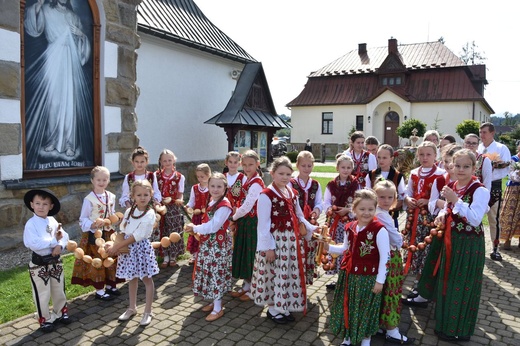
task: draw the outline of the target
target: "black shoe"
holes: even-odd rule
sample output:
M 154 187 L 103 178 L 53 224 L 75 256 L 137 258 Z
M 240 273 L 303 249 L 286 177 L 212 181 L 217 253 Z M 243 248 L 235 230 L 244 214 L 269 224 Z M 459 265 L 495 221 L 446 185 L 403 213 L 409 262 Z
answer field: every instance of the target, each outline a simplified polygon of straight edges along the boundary
M 415 301 L 415 298 L 405 298 L 400 300 L 402 301 L 402 304 L 409 306 L 413 306 L 423 308 L 427 308 L 428 306 L 428 301 L 424 302 L 421 302 Z
M 106 288 L 105 293 L 112 296 L 120 296 L 121 294 L 121 292 L 116 288 L 112 288 L 111 289 L 107 289 Z
M 102 295 L 101 295 L 97 293 L 95 295 L 95 299 L 106 301 L 109 301 L 114 299 L 116 297 L 106 293 Z
M 68 315 L 68 313 L 62 313 L 62 316 L 54 321 L 54 324 L 61 323 L 65 325 L 67 325 L 71 323 L 71 321 Z
M 468 336 L 449 336 L 442 332 L 436 332 L 438 338 L 444 341 L 453 342 L 466 342 L 470 340 L 470 337 Z
M 293 322 L 295 321 L 295 317 L 290 313 L 288 315 L 284 315 L 285 319 L 289 322 Z
M 55 327 L 53 323 L 45 322 L 41 324 L 40 330 L 45 333 L 49 333 L 53 331 L 54 331 Z
M 336 286 L 336 283 L 334 282 L 330 284 L 328 284 L 326 285 L 326 289 L 329 290 L 335 290 Z
M 419 295 L 418 291 L 415 288 L 410 291 L 410 292 L 407 296 L 407 298 L 413 298 L 411 299 L 418 297 Z
M 408 337 L 406 341 L 402 339 L 402 335 L 401 338 L 401 339 L 394 338 L 388 335 L 386 335 L 386 341 L 390 343 L 397 344 L 406 345 L 410 345 L 414 343 L 415 339 L 416 338 L 412 338 Z
M 278 324 L 286 324 L 288 321 L 284 315 L 280 313 L 274 316 L 268 311 L 267 312 L 267 317 L 273 321 Z

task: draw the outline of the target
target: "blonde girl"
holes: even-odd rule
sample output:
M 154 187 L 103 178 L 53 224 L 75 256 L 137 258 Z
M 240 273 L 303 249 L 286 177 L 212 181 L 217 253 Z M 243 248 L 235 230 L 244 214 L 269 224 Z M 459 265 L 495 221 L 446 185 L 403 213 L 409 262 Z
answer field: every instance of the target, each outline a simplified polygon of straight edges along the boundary
M 329 219 L 330 227 L 329 233 L 332 239 L 337 243 L 342 243 L 344 234 L 343 229 L 347 223 L 355 219 L 355 216 L 352 211 L 352 204 L 354 200 L 354 195 L 356 191 L 360 189 L 360 185 L 357 180 L 352 174 L 354 167 L 354 163 L 351 157 L 341 154 L 336 158 L 336 169 L 339 173 L 337 177 L 328 183 L 325 190 L 323 208 L 327 211 L 327 215 Z M 338 273 L 338 268 L 342 258 L 341 256 L 334 260 L 330 254 L 328 254 L 328 259 L 331 264 L 329 267 L 324 267 L 326 273 L 332 275 Z M 335 289 L 334 283 L 326 285 L 328 289 Z
M 196 296 L 201 295 L 204 300 L 213 300 L 209 305 L 203 306 L 202 311 L 209 312 L 206 321 L 214 321 L 223 316 L 222 297 L 232 289 L 231 263 L 232 257 L 232 242 L 231 237 L 227 232 L 229 221 L 228 219 L 232 212 L 231 202 L 226 198 L 227 186 L 227 180 L 222 173 L 214 172 L 208 182 L 209 186 L 210 200 L 200 225 L 186 224 L 186 231 L 200 233 L 200 252 L 195 263 L 193 292 Z
M 374 185 L 377 179 L 382 178 L 392 181 L 397 188 L 397 200 L 395 206 L 391 209 L 391 214 L 394 220 L 395 227 L 398 227 L 398 223 L 399 211 L 402 210 L 404 196 L 405 196 L 406 185 L 404 175 L 398 171 L 391 165 L 394 157 L 394 151 L 393 147 L 387 144 L 382 144 L 377 151 L 377 156 L 378 168 L 369 172 L 366 181 L 366 188 L 369 189 Z
M 351 157 L 354 163 L 353 175 L 356 177 L 361 187 L 365 187 L 365 179 L 367 174 L 371 171 L 377 168 L 377 161 L 375 156 L 369 152 L 364 149 L 365 141 L 365 137 L 362 131 L 355 131 L 350 137 L 350 149 L 345 151 L 344 155 Z
M 482 220 L 488 208 L 490 193 L 475 176 L 476 162 L 475 154 L 471 150 L 463 149 L 456 152 L 453 156 L 453 165 L 457 180 L 444 186 L 441 191 L 441 195 L 447 202 L 446 208 L 440 211 L 435 223 L 443 229 L 443 235 L 440 242 L 441 250 L 437 253 L 430 252 L 423 273 L 432 272 L 432 278 L 422 277 L 419 286 L 420 299 L 429 299 L 433 298 L 436 302 L 435 307 L 435 331 L 439 339 L 450 342 L 469 341 L 474 332 L 477 319 L 483 280 L 483 273 L 485 262 L 485 241 Z M 423 282 L 434 283 L 430 286 L 424 285 Z
M 156 220 L 156 215 L 154 210 L 150 203 L 154 192 L 151 184 L 146 180 L 137 180 L 132 184 L 131 193 L 131 197 L 134 202 L 133 206 L 125 211 L 125 215 L 120 227 L 121 230 L 124 234 L 124 240 L 111 246 L 107 245 L 106 248 L 108 256 L 114 256 L 119 254 L 116 275 L 117 277 L 125 279 L 129 281 L 129 308 L 119 317 L 119 321 L 126 321 L 133 317 L 137 312 L 137 299 L 138 279 L 142 280 L 145 285 L 145 306 L 143 316 L 140 322 L 141 327 L 150 324 L 152 317 L 152 306 L 154 294 L 154 283 L 152 277 L 160 272 L 155 257 L 154 251 L 149 240 Z M 130 249 L 128 253 L 120 253 L 120 250 L 126 246 Z
M 375 219 L 377 200 L 377 195 L 371 190 L 363 189 L 356 192 L 353 204 L 353 210 L 357 220 L 347 224 L 344 233 L 345 242 L 341 245 L 332 245 L 324 244 L 324 248 L 332 254 L 344 254 L 343 260 L 331 308 L 330 327 L 335 334 L 345 336 L 341 345 L 357 345 L 360 341 L 362 346 L 370 345 L 371 336 L 377 333 L 379 325 L 383 284 L 386 278 L 386 265 L 389 259 L 389 235 L 383 224 Z
M 153 204 L 157 204 L 161 202 L 161 193 L 159 189 L 153 172 L 147 170 L 147 166 L 149 161 L 149 156 L 147 151 L 143 148 L 139 146 L 132 152 L 131 161 L 134 170 L 126 175 L 122 187 L 122 194 L 119 203 L 122 208 L 130 208 L 133 204 L 130 192 L 133 183 L 138 180 L 148 180 L 153 188 L 153 194 L 151 202 Z
M 228 185 L 227 198 L 232 203 L 233 208 L 237 207 L 240 197 L 242 186 L 242 181 L 244 177 L 244 174 L 238 171 L 240 163 L 240 154 L 235 151 L 231 151 L 226 154 L 225 163 L 227 170 L 225 174 L 227 181 Z
M 232 273 L 234 278 L 243 279 L 242 287 L 237 291 L 231 293 L 232 297 L 239 297 L 243 302 L 252 299 L 249 293 L 257 243 L 257 201 L 261 193 L 265 186 L 261 177 L 260 164 L 260 158 L 256 152 L 252 150 L 248 150 L 242 154 L 241 163 L 244 173 L 240 198 L 236 210 L 229 221 L 236 222 L 236 229 L 232 261 Z
M 428 205 L 433 184 L 436 178 L 443 175 L 445 171 L 437 167 L 435 163 L 437 155 L 437 148 L 435 144 L 428 141 L 424 141 L 418 146 L 416 156 L 421 166 L 411 171 L 406 191 L 405 202 L 408 208 L 407 210 L 408 216 L 405 228 L 402 232 L 408 245 L 415 245 L 424 241 L 425 236 L 429 235 L 434 216 L 428 212 Z M 421 275 L 425 259 L 429 249 L 428 245 L 424 251 L 405 251 L 405 276 L 409 270 L 416 276 L 412 292 L 407 296 L 412 299 L 418 295 L 416 287 Z
M 318 227 L 311 224 L 306 220 L 300 207 L 296 191 L 288 186 L 293 172 L 291 161 L 287 157 L 283 156 L 274 160 L 270 172 L 273 180 L 272 184 L 262 191 L 258 200 L 258 239 L 251 285 L 251 291 L 255 304 L 262 306 L 268 305 L 267 317 L 279 325 L 296 320 L 291 312 L 305 312 L 307 304 L 306 286 L 304 273 L 305 263 L 304 239 L 310 240 L 313 233 Z M 299 222 L 303 223 L 307 232 L 305 236 L 300 233 Z
M 319 182 L 310 177 L 314 166 L 314 157 L 312 153 L 308 151 L 302 151 L 297 155 L 296 166 L 298 170 L 298 175 L 290 180 L 289 187 L 294 188 L 298 193 L 298 201 L 306 220 L 313 224 L 317 224 L 317 220 L 322 211 L 322 191 Z M 317 277 L 317 269 L 315 260 L 317 244 L 316 240 L 311 239 L 308 241 L 304 240 L 304 245 L 306 252 L 306 284 L 311 285 L 315 277 Z
M 187 204 L 187 208 L 192 208 L 194 212 L 192 219 L 192 223 L 196 225 L 201 224 L 209 198 L 208 182 L 211 175 L 211 169 L 208 164 L 203 163 L 198 165 L 195 171 L 197 179 L 199 183 L 192 186 L 190 193 L 190 198 Z M 195 262 L 199 249 L 199 242 L 194 235 L 190 235 L 188 238 L 187 248 L 191 255 L 189 262 L 191 265 Z
M 106 219 L 115 213 L 116 196 L 112 193 L 106 190 L 110 181 L 110 171 L 105 167 L 97 166 L 92 169 L 91 174 L 92 191 L 84 198 L 79 221 L 82 232 L 79 247 L 83 250 L 85 255 L 89 255 L 93 258 L 103 258 L 98 252 L 98 247 L 95 242 L 94 232 L 99 229 L 102 230 L 102 237 L 105 241 L 109 241 L 111 236 L 114 232 L 114 225 L 105 226 L 104 219 Z M 116 263 L 107 268 L 103 266 L 96 268 L 80 259 L 76 259 L 74 265 L 72 276 L 71 283 L 84 286 L 93 286 L 96 290 L 95 298 L 104 301 L 112 300 L 115 296 L 119 296 L 120 294 L 116 287 L 116 283 L 124 281 L 116 278 Z
M 390 244 L 390 259 L 388 263 L 388 271 L 385 283 L 383 287 L 383 294 L 380 317 L 380 327 L 386 330 L 386 338 L 389 342 L 401 344 L 413 344 L 415 338 L 409 338 L 400 332 L 398 326 L 400 322 L 401 306 L 401 295 L 404 278 L 403 263 L 401 253 L 401 249 L 403 241 L 402 236 L 395 224 L 390 214 L 390 210 L 392 210 L 397 202 L 397 191 L 395 186 L 392 181 L 382 178 L 375 183 L 373 189 L 377 196 L 376 218 L 382 224 L 388 232 Z
M 166 213 L 161 219 L 158 229 L 154 230 L 152 237 L 154 240 L 158 241 L 164 237 L 168 237 L 173 232 L 181 233 L 181 240 L 176 243 L 172 242 L 170 246 L 165 248 L 161 246 L 156 252 L 158 256 L 163 258 L 160 268 L 165 268 L 169 266 L 175 266 L 177 257 L 185 253 L 185 247 L 183 235 L 184 217 L 181 210 L 183 203 L 183 197 L 185 178 L 180 172 L 176 171 L 176 164 L 177 158 L 171 150 L 165 149 L 159 154 L 159 169 L 154 173 L 163 202 L 167 209 Z M 167 198 L 171 200 L 168 204 L 164 202 Z

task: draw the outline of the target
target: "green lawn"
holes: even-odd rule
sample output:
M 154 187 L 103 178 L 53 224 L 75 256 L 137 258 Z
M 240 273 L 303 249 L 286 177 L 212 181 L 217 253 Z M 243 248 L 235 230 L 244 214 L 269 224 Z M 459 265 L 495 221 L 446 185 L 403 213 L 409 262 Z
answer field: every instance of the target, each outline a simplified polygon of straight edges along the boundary
M 29 274 L 26 266 L 24 266 L 0 272 L 0 297 L 3 297 L 0 301 L 0 323 L 4 323 L 13 320 L 22 316 L 36 312 L 36 309 L 33 302 L 31 286 Z M 66 294 L 68 300 L 94 291 L 94 287 L 85 287 L 70 284 L 75 257 L 71 255 L 63 256 L 65 276 Z

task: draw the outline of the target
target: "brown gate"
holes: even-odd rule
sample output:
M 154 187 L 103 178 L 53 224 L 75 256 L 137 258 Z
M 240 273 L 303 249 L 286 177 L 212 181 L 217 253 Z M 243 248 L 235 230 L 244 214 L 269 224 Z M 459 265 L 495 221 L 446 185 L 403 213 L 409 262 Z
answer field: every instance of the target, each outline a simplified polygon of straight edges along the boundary
M 399 138 L 397 134 L 396 135 L 396 130 L 399 125 L 399 116 L 395 111 L 391 111 L 386 114 L 385 119 L 384 143 L 388 144 L 395 148 L 399 147 Z

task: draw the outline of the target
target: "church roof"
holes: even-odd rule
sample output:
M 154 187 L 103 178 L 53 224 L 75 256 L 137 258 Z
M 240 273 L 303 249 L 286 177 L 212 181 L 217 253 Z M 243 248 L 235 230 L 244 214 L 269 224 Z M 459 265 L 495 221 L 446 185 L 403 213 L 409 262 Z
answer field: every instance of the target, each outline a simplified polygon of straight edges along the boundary
M 142 0 L 138 7 L 137 12 L 138 30 L 142 32 L 207 52 L 232 60 L 244 63 L 256 61 L 253 57 L 211 22 L 202 12 L 193 0 Z
M 221 112 L 205 122 L 207 124 L 214 124 L 222 127 L 231 125 L 260 127 L 269 128 L 287 128 L 291 126 L 278 116 L 275 109 L 261 63 L 247 63 L 240 75 L 236 88 L 225 109 Z

